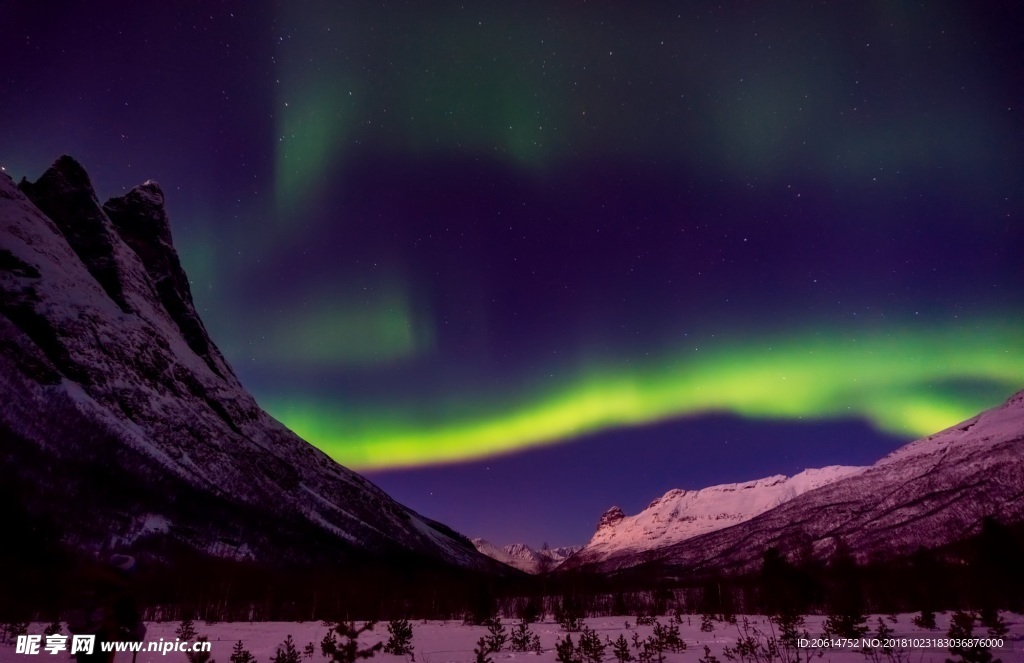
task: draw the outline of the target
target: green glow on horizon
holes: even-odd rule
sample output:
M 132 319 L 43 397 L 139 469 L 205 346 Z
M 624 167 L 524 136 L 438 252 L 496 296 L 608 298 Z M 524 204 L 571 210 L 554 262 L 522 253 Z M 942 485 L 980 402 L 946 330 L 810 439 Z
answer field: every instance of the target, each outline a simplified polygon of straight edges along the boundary
M 349 467 L 362 470 L 404 467 L 477 459 L 571 439 L 584 434 L 616 427 L 641 425 L 683 416 L 719 412 L 757 419 L 787 419 L 864 418 L 883 431 L 907 437 L 927 435 L 952 425 L 994 404 L 992 393 L 1008 395 L 1024 385 L 1024 337 L 1018 320 L 958 330 L 909 330 L 905 328 L 867 333 L 813 333 L 727 345 L 683 349 L 656 362 L 620 365 L 595 364 L 564 383 L 516 402 L 497 404 L 484 398 L 460 404 L 459 415 L 444 407 L 410 412 L 397 409 L 346 411 L 338 405 L 301 400 L 269 402 L 269 410 L 295 432 Z M 983 386 L 986 396 L 972 394 L 966 383 Z

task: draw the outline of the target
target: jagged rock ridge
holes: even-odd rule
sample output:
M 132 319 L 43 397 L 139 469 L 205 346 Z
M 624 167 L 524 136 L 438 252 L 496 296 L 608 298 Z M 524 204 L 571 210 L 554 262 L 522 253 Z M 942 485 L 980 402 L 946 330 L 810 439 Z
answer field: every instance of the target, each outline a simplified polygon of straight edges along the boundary
M 161 302 L 177 326 L 189 347 L 217 374 L 223 377 L 230 369 L 216 347 L 212 343 L 195 309 L 188 279 L 181 265 L 171 237 L 169 220 L 164 207 L 164 195 L 157 182 L 149 180 L 122 197 L 109 199 L 103 206 L 103 210 L 114 225 L 118 234 L 140 259 L 155 286 Z
M 17 487 L 28 511 L 55 522 L 68 545 L 90 549 L 167 542 L 212 554 L 276 561 L 336 560 L 349 553 L 411 556 L 482 568 L 492 565 L 466 538 L 398 504 L 371 483 L 333 461 L 266 414 L 247 393 L 206 332 L 194 306 L 186 276 L 175 251 L 159 185 L 150 181 L 101 206 L 83 167 L 65 155 L 37 181 L 15 184 L 0 174 L 0 452 L 0 478 Z

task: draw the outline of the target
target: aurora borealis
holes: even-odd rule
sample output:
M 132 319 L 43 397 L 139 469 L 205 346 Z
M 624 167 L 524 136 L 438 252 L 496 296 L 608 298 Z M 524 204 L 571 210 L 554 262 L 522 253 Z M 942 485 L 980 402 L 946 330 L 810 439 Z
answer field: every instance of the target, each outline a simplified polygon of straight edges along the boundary
M 97 7 L 22 3 L 6 12 L 0 162 L 13 175 L 35 177 L 60 153 L 74 154 L 89 170 L 102 198 L 151 177 L 165 186 L 175 239 L 204 322 L 246 385 L 274 416 L 346 465 L 365 472 L 404 502 L 475 537 L 558 545 L 582 542 L 601 510 L 617 502 L 637 508 L 670 487 L 692 488 L 831 463 L 868 462 L 905 441 L 954 424 L 1024 387 L 1024 225 L 1024 102 L 1018 34 L 1024 10 L 949 3 L 744 4 L 480 3 L 231 2 L 153 7 L 119 0 Z M 622 458 L 632 454 L 658 465 L 656 479 Z M 518 513 L 509 514 L 508 493 L 520 496 Z
M 657 366 L 593 369 L 584 378 L 541 395 L 534 401 L 496 407 L 482 414 L 431 421 L 427 416 L 404 418 L 401 410 L 373 412 L 346 411 L 333 403 L 311 404 L 302 402 L 270 404 L 277 411 L 289 413 L 285 423 L 305 438 L 318 440 L 322 448 L 359 468 L 375 469 L 481 457 L 561 440 L 610 427 L 640 425 L 680 415 L 713 412 L 729 412 L 752 418 L 798 419 L 861 416 L 897 436 L 923 436 L 971 417 L 1004 391 L 1013 390 L 1024 367 L 1019 319 L 994 329 L 976 330 L 972 336 L 890 332 L 881 337 L 844 338 L 841 331 L 801 338 L 787 338 L 773 346 L 750 341 L 732 348 L 712 349 L 697 357 L 662 358 Z M 980 393 L 957 387 L 957 382 L 986 385 Z M 1002 357 L 991 348 L 1003 348 Z M 942 363 L 930 360 L 941 355 Z

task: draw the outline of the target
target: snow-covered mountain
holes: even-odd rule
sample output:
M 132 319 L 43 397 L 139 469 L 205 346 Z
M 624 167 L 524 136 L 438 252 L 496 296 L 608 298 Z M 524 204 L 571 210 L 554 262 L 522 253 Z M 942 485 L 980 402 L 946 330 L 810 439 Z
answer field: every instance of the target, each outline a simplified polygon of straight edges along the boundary
M 471 540 L 478 551 L 502 563 L 530 574 L 536 574 L 544 570 L 550 571 L 558 567 L 570 556 L 580 550 L 580 546 L 534 549 L 525 544 L 519 543 L 499 547 L 483 538 L 476 538 Z
M 831 466 L 821 469 L 809 469 L 790 477 L 778 475 L 746 482 L 719 485 L 697 490 L 671 490 L 634 516 L 628 516 L 616 505 L 603 514 L 593 537 L 579 553 L 576 563 L 594 563 L 613 557 L 665 547 L 693 537 L 744 522 L 808 491 L 863 471 L 860 467 Z
M 219 556 L 274 561 L 335 561 L 368 553 L 481 568 L 494 567 L 466 538 L 398 504 L 370 482 L 333 461 L 265 413 L 245 390 L 207 333 L 192 302 L 189 284 L 173 246 L 161 188 L 151 180 L 101 205 L 82 166 L 65 155 L 35 182 L 0 179 L 0 481 L 15 486 L 27 512 L 56 524 L 67 544 L 88 550 L 108 546 L 183 547 Z
M 983 519 L 990 516 L 1004 523 L 1024 522 L 1024 390 L 1010 397 L 1005 403 L 937 434 L 912 442 L 866 468 L 830 468 L 802 473 L 789 479 L 780 477 L 732 486 L 726 499 L 720 486 L 691 493 L 673 491 L 630 520 L 614 509 L 606 513 L 591 543 L 562 567 L 607 572 L 653 563 L 664 572 L 755 568 L 765 550 L 773 546 L 789 556 L 810 552 L 821 559 L 831 556 L 841 539 L 859 560 L 892 558 L 910 554 L 920 547 L 933 549 L 979 533 Z M 725 527 L 711 527 L 699 518 L 715 511 L 703 508 L 722 499 L 733 507 L 760 509 L 757 516 L 745 511 L 742 522 L 725 521 Z M 760 495 L 778 494 L 786 499 L 768 509 Z M 781 489 L 791 481 L 796 495 Z M 743 499 L 744 486 L 755 499 Z

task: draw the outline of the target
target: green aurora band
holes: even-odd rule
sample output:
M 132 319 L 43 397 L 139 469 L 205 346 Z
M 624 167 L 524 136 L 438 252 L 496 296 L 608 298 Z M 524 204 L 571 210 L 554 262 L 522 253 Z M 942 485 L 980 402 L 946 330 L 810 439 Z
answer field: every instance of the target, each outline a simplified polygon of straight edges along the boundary
M 999 130 L 1014 131 L 1005 113 L 994 113 L 1000 93 L 981 88 L 974 94 L 936 97 L 928 86 L 938 71 L 959 71 L 965 66 L 960 48 L 934 53 L 928 32 L 910 29 L 922 21 L 962 21 L 955 10 L 933 7 L 893 10 L 890 3 L 866 3 L 860 10 L 883 31 L 903 28 L 904 38 L 852 50 L 848 29 L 815 12 L 784 7 L 756 13 L 759 37 L 751 40 L 750 21 L 723 13 L 709 25 L 668 12 L 611 5 L 586 9 L 494 3 L 394 13 L 386 29 L 379 29 L 377 14 L 344 3 L 283 4 L 277 19 L 282 35 L 275 57 L 275 192 L 280 212 L 295 221 L 297 206 L 338 184 L 325 175 L 358 149 L 395 154 L 467 154 L 504 161 L 535 173 L 602 154 L 704 164 L 723 176 L 789 185 L 795 171 L 814 174 L 826 186 L 852 186 L 864 181 L 903 182 L 909 173 L 929 180 L 954 168 L 965 179 L 983 168 L 998 145 Z M 912 52 L 929 52 L 929 66 L 904 72 L 906 79 L 877 80 L 869 93 L 861 82 L 864 59 L 902 63 Z
M 657 362 L 617 365 L 596 363 L 558 386 L 542 389 L 516 403 L 464 402 L 429 408 L 353 409 L 298 399 L 268 402 L 269 410 L 286 425 L 342 463 L 357 470 L 397 468 L 478 459 L 568 440 L 608 428 L 640 425 L 701 413 L 730 413 L 748 418 L 785 419 L 864 418 L 882 430 L 902 437 L 923 436 L 951 426 L 996 403 L 1024 384 L 1024 327 L 1018 319 L 957 329 L 912 330 L 905 328 L 859 333 L 816 333 L 681 350 Z

